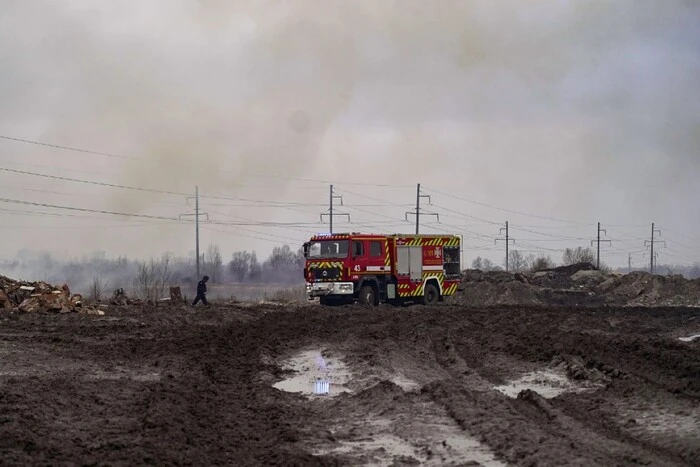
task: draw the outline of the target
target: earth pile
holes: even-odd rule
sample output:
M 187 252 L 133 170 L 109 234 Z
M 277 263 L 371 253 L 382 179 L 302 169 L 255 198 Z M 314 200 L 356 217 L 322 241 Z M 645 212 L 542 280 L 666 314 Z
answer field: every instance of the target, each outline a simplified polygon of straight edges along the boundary
M 517 305 L 540 306 L 700 306 L 700 279 L 689 280 L 680 275 L 663 276 L 640 272 L 625 274 L 617 272 L 605 272 L 598 270 L 590 263 L 583 263 L 528 273 L 516 273 L 501 271 L 491 271 L 469 270 L 465 271 L 462 285 L 459 292 L 452 300 L 460 304 L 474 306 Z

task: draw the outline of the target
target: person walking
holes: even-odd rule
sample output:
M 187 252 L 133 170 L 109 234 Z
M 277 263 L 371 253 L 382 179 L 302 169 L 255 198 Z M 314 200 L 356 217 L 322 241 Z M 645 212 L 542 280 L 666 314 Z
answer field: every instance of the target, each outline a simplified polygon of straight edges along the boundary
M 204 305 L 208 306 L 209 304 L 206 298 L 206 294 L 207 288 L 206 284 L 209 279 L 209 277 L 205 275 L 202 280 L 198 283 L 197 288 L 197 294 L 192 304 L 193 307 L 201 300 Z

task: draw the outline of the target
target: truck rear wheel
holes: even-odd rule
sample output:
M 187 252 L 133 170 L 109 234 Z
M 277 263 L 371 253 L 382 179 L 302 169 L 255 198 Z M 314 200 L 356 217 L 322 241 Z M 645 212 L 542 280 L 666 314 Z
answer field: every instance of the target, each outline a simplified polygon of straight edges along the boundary
M 369 285 L 364 285 L 360 290 L 358 298 L 359 303 L 364 306 L 376 306 L 376 295 L 375 291 L 373 287 Z
M 426 284 L 424 291 L 424 296 L 422 301 L 424 305 L 434 305 L 438 303 L 440 297 L 439 292 L 437 288 L 434 284 Z

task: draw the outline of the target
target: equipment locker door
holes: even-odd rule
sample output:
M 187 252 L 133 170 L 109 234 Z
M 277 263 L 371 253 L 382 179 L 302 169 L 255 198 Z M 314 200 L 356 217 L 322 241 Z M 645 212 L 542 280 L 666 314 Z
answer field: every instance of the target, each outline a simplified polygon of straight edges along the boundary
M 410 277 L 412 281 L 417 281 L 422 280 L 423 252 L 423 246 L 409 246 Z
M 410 275 L 410 262 L 409 247 L 403 246 L 399 246 L 396 248 L 397 258 L 397 271 L 396 271 L 398 275 Z

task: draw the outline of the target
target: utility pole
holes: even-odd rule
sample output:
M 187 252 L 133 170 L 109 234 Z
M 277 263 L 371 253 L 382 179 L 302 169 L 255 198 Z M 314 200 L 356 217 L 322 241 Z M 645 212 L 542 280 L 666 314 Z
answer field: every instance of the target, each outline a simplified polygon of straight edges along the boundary
M 505 238 L 496 238 L 495 241 L 496 245 L 500 241 L 505 241 L 506 249 L 506 262 L 505 260 L 506 271 L 509 271 L 509 246 L 510 242 L 516 243 L 514 239 L 510 238 L 509 233 L 509 223 L 507 220 L 505 223 L 505 228 L 501 228 L 498 233 L 501 234 L 505 231 Z
M 197 278 L 199 281 L 200 273 L 200 250 L 199 245 L 200 247 L 199 236 L 199 195 L 198 186 L 196 186 L 195 195 L 195 213 L 196 247 L 196 253 L 197 259 L 196 264 L 197 274 Z
M 329 216 L 329 233 L 332 234 L 333 232 L 333 220 L 334 216 L 345 216 L 348 218 L 348 222 L 350 222 L 350 217 L 348 213 L 338 213 L 334 212 L 334 200 L 339 200 L 341 206 L 343 205 L 342 196 L 336 195 L 334 189 L 333 185 L 330 185 L 329 198 L 329 208 L 328 213 L 323 213 L 320 215 L 321 223 L 323 223 L 323 216 Z
M 421 211 L 420 202 L 421 198 L 427 198 L 430 205 L 431 203 L 430 195 L 423 195 L 421 192 L 421 186 L 419 182 L 417 185 L 416 201 L 416 205 L 415 212 L 409 212 L 411 211 L 405 213 L 405 218 L 407 221 L 409 215 L 416 215 L 416 226 L 415 231 L 417 236 L 419 234 L 420 220 Z M 439 215 L 436 213 L 432 213 L 426 212 L 422 215 L 436 216 L 438 223 L 439 221 Z
M 604 232 L 606 236 L 608 234 L 607 233 L 605 229 L 601 229 L 601 225 L 598 221 L 597 228 L 597 239 L 596 241 L 591 240 L 591 247 L 595 241 L 596 242 L 597 242 L 597 265 L 596 267 L 599 271 L 600 267 L 600 245 L 601 241 L 606 242 L 611 245 L 611 240 L 601 240 L 601 232 Z
M 208 213 L 201 213 L 199 205 L 199 195 L 198 186 L 196 186 L 195 192 L 195 196 L 186 198 L 189 204 L 189 200 L 194 199 L 195 201 L 195 213 L 181 214 L 178 219 L 180 220 L 184 217 L 195 217 L 195 226 L 196 268 L 197 278 L 199 281 L 200 275 L 200 241 L 199 228 L 200 216 L 206 216 L 206 220 L 208 221 L 209 217 Z
M 654 252 L 654 254 L 649 256 L 651 256 L 651 257 L 652 266 L 655 270 L 658 265 L 658 258 L 659 254 L 658 252 Z M 643 256 L 646 257 L 647 254 L 649 254 L 648 252 L 644 252 Z
M 631 273 L 631 253 L 628 253 L 628 274 Z
M 654 247 L 655 243 L 663 243 L 666 247 L 666 241 L 661 241 L 655 240 L 655 233 L 658 233 L 659 236 L 661 236 L 661 231 L 655 228 L 655 223 L 652 223 L 651 232 L 651 240 L 645 240 L 645 246 L 650 245 L 650 272 L 653 276 L 655 267 L 655 258 L 658 258 L 658 253 L 654 254 Z

